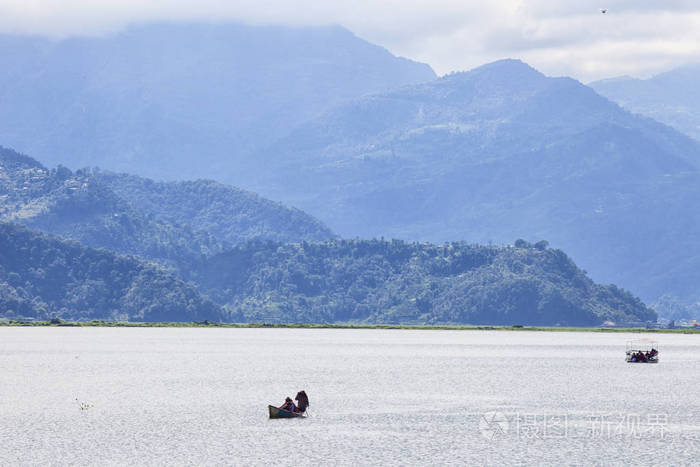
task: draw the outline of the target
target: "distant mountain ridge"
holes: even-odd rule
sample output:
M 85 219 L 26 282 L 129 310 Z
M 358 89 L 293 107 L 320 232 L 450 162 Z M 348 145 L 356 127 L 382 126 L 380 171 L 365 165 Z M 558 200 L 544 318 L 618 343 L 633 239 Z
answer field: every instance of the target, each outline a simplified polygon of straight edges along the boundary
M 284 242 L 327 240 L 335 237 L 334 233 L 318 220 L 299 210 L 261 197 L 254 193 L 209 180 L 170 182 L 157 182 L 149 179 L 127 174 L 119 174 L 102 171 L 93 171 L 92 176 L 140 211 L 165 222 L 207 232 L 219 240 L 233 245 L 256 238 Z
M 305 27 L 255 26 L 232 23 L 165 23 L 136 26 L 102 37 L 73 37 L 60 40 L 0 34 L 0 142 L 31 155 L 50 166 L 97 167 L 159 179 L 216 178 L 221 170 L 242 169 L 260 144 L 287 134 L 292 128 L 344 100 L 436 78 L 430 66 L 393 56 L 387 50 L 360 39 L 342 27 Z M 242 175 L 230 181 L 240 185 L 246 182 Z
M 626 76 L 597 81 L 589 84 L 597 92 L 633 112 L 653 118 L 670 126 L 700 141 L 700 63 L 686 65 L 657 75 L 648 79 L 637 79 Z
M 685 298 L 698 294 L 695 284 L 700 280 L 700 247 L 689 240 L 700 227 L 700 219 L 692 207 L 700 201 L 700 144 L 659 122 L 629 113 L 571 78 L 549 78 L 518 60 L 503 60 L 466 72 L 389 92 L 362 97 L 341 105 L 307 123 L 268 148 L 258 160 L 265 170 L 251 180 L 254 191 L 297 206 L 320 218 L 341 235 L 366 237 L 382 236 L 443 242 L 462 238 L 470 242 L 505 243 L 516 237 L 546 238 L 572 255 L 597 280 L 617 283 L 651 300 L 668 292 Z
M 211 176 L 221 182 L 237 184 L 315 215 L 290 237 L 284 230 L 298 219 L 295 210 L 279 211 L 271 204 L 247 211 L 257 198 L 210 181 L 163 183 L 93 170 L 75 171 L 26 166 L 10 195 L 0 192 L 0 219 L 23 222 L 49 232 L 168 263 L 174 258 L 196 267 L 261 232 L 276 242 L 328 240 L 332 230 L 345 237 L 395 237 L 412 240 L 506 243 L 515 238 L 546 238 L 572 256 L 596 281 L 613 282 L 651 301 L 667 293 L 689 300 L 700 299 L 700 245 L 693 240 L 700 232 L 700 218 L 693 208 L 700 200 L 700 145 L 669 126 L 625 110 L 572 78 L 549 78 L 519 60 L 504 60 L 435 80 L 429 67 L 396 57 L 340 28 L 288 28 L 233 25 L 145 25 L 103 38 L 74 38 L 61 41 L 11 36 L 0 36 L 0 55 L 6 66 L 0 70 L 0 137 L 50 163 L 134 171 L 160 179 Z M 243 229 L 221 223 L 226 218 L 252 222 Z M 268 210 L 282 222 L 282 227 L 257 215 Z M 240 217 L 226 209 L 232 205 L 243 207 Z
M 170 265 L 187 264 L 201 257 L 221 252 L 235 243 L 257 238 L 280 241 L 325 240 L 334 237 L 333 233 L 317 220 L 302 212 L 262 198 L 252 193 L 208 181 L 161 183 L 133 176 L 113 174 L 92 170 L 72 171 L 64 167 L 49 170 L 34 159 L 0 147 L 0 220 L 21 223 L 48 233 L 79 241 L 94 248 L 106 248 L 119 253 L 136 255 Z
M 0 220 L 10 220 L 101 247 L 96 249 L 58 238 L 52 238 L 16 225 L 0 223 L 0 316 L 8 317 L 83 319 L 113 319 L 137 321 L 249 321 L 486 324 L 595 325 L 605 320 L 634 321 L 656 320 L 656 315 L 634 296 L 615 287 L 595 284 L 562 252 L 548 249 L 545 241 L 532 245 L 520 240 L 514 248 L 459 244 L 437 245 L 378 240 L 340 240 L 306 214 L 214 182 L 156 182 L 138 177 L 90 170 L 47 169 L 33 159 L 10 150 L 0 148 Z M 292 244 L 273 240 L 288 235 L 298 235 Z M 305 240 L 308 233 L 329 240 L 321 243 Z M 122 256 L 106 249 L 119 250 L 142 257 Z M 289 230 L 300 224 L 304 229 Z

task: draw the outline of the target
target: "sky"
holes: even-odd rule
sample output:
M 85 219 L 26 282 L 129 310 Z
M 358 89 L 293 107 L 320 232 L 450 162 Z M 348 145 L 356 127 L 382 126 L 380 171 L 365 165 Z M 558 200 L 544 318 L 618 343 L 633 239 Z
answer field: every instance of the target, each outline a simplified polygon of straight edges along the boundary
M 0 0 L 0 32 L 57 36 L 105 34 L 122 29 L 130 24 L 157 21 L 234 21 L 259 24 L 314 25 L 339 24 L 353 31 L 356 35 L 386 48 L 395 54 L 430 64 L 438 74 L 467 70 L 501 58 L 520 58 L 545 73 L 554 76 L 569 75 L 584 82 L 621 75 L 647 77 L 683 64 L 700 61 L 700 0 L 427 0 L 60 0 Z

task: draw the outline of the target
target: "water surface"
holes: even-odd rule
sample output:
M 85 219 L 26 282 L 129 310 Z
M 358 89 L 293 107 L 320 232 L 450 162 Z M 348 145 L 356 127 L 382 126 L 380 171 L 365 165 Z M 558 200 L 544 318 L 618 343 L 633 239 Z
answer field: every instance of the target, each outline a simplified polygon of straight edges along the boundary
M 693 335 L 664 334 L 652 336 L 661 346 L 659 365 L 627 364 L 624 360 L 625 341 L 640 335 L 583 333 L 305 329 L 54 328 L 0 328 L 0 465 L 86 465 L 393 464 L 638 464 L 696 464 L 700 450 L 700 408 L 696 397 L 700 381 L 700 339 Z M 267 403 L 279 404 L 302 388 L 310 395 L 310 417 L 302 420 L 267 420 Z M 76 399 L 92 406 L 82 411 Z

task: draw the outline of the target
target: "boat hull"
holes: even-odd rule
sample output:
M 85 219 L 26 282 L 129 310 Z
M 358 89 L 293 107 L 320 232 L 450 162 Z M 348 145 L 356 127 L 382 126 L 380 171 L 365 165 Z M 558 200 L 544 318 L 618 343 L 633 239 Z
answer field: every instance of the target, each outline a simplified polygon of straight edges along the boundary
M 269 419 L 294 418 L 304 418 L 304 415 L 301 413 L 295 413 L 281 409 L 274 406 L 270 405 L 268 406 L 269 414 Z

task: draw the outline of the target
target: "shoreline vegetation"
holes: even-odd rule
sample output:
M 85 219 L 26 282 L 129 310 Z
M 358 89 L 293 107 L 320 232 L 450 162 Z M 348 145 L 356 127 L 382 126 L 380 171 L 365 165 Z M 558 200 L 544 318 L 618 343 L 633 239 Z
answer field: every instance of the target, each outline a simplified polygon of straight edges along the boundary
M 116 327 L 139 328 L 274 328 L 301 329 L 368 329 L 391 330 L 427 330 L 490 331 L 528 331 L 561 332 L 644 333 L 667 333 L 700 334 L 700 328 L 642 328 L 581 327 L 535 326 L 514 325 L 510 326 L 468 325 L 373 324 L 285 323 L 224 323 L 208 321 L 194 322 L 149 322 L 103 321 L 99 320 L 87 321 L 66 321 L 58 319 L 53 319 L 46 321 L 11 320 L 0 320 L 0 327 Z

